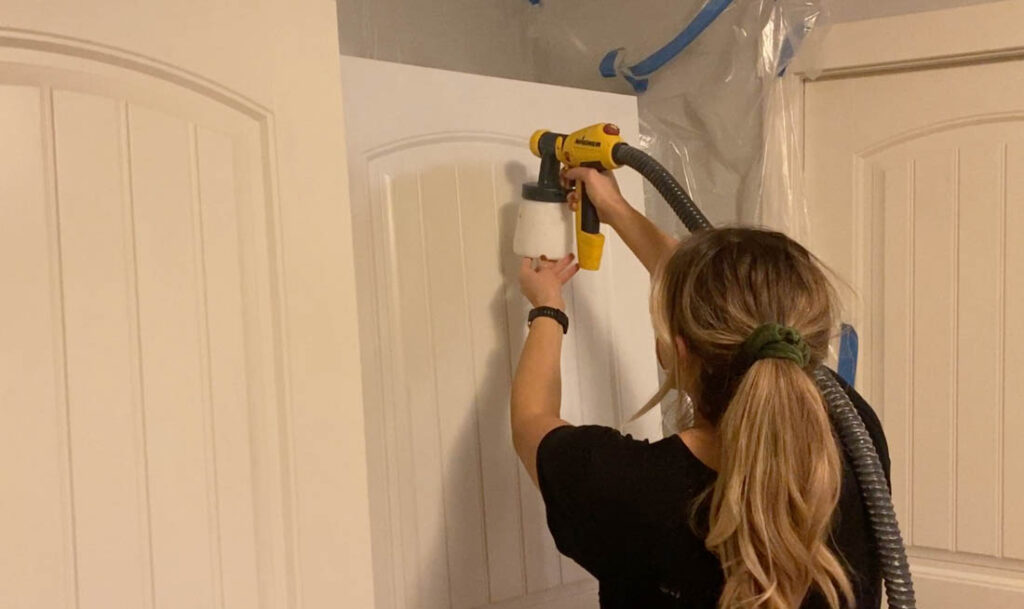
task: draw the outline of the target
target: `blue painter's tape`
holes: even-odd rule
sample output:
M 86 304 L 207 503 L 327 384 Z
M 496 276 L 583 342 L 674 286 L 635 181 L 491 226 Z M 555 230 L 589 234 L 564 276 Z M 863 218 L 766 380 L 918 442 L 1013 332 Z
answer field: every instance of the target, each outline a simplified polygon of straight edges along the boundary
M 851 386 L 855 384 L 859 345 L 858 334 L 852 325 L 843 323 L 841 326 L 841 333 L 839 349 L 839 354 L 837 370 L 839 376 Z
M 628 74 L 634 78 L 626 78 L 637 92 L 646 90 L 647 84 L 644 78 L 650 75 L 671 60 L 690 44 L 731 4 L 733 0 L 709 0 L 689 24 L 679 34 L 663 47 L 635 65 L 627 69 Z M 614 77 L 615 73 L 613 64 L 618 51 L 608 52 L 601 63 L 601 73 L 606 77 Z M 642 88 L 638 88 L 637 83 L 642 82 Z
M 612 78 L 616 76 L 615 65 L 616 58 L 622 49 L 615 49 L 608 52 L 601 61 L 599 65 L 599 70 L 601 75 L 606 78 Z
M 648 87 L 649 83 L 648 79 L 644 78 L 637 79 L 627 74 L 623 77 L 633 88 L 635 92 L 642 93 L 646 91 Z

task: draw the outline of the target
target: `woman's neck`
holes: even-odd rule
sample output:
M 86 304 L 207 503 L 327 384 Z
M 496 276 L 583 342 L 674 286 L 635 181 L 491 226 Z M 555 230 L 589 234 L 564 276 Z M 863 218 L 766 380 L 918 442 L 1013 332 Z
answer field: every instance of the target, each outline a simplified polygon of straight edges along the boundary
M 699 413 L 699 409 L 694 408 L 694 426 L 678 434 L 684 443 L 697 458 L 709 468 L 717 471 L 719 466 L 720 446 L 716 427 Z

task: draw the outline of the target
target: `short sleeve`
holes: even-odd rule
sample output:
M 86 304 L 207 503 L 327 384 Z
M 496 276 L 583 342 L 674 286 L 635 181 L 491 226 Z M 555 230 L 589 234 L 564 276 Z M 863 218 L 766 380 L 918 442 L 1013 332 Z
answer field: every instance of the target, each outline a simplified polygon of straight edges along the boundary
M 538 448 L 537 463 L 539 487 L 545 503 L 548 525 L 559 551 L 574 560 L 596 577 L 612 574 L 620 576 L 632 566 L 631 558 L 637 555 L 643 542 L 637 532 L 635 504 L 643 492 L 644 481 L 636 474 L 643 470 L 650 446 L 648 442 L 635 440 L 611 428 L 596 426 L 564 426 L 553 430 L 545 436 Z

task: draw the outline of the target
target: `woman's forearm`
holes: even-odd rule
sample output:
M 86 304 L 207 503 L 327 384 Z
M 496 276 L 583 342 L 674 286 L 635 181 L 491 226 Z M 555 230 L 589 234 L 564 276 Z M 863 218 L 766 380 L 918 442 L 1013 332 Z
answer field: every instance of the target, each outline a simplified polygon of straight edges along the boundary
M 511 415 L 513 430 L 520 422 L 537 415 L 560 417 L 561 385 L 561 348 L 563 337 L 562 326 L 556 321 L 547 317 L 538 317 L 532 324 L 523 348 L 513 382 L 511 394 Z
M 511 397 L 511 422 L 513 441 L 516 451 L 532 479 L 537 483 L 538 479 L 536 460 L 539 445 L 548 432 L 567 423 L 560 418 L 561 395 L 561 380 L 560 359 L 563 331 L 558 321 L 541 316 L 533 322 L 522 352 L 513 383 Z
M 622 205 L 616 207 L 618 211 L 606 220 L 616 231 L 626 244 L 650 273 L 654 273 L 659 263 L 673 251 L 678 243 L 676 239 L 660 230 L 648 219 L 624 200 Z

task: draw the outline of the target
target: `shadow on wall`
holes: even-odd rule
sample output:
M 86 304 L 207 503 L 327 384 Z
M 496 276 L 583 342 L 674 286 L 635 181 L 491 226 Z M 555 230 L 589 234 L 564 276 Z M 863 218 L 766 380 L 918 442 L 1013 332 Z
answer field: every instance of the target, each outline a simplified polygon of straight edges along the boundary
M 501 286 L 485 304 L 499 340 L 487 354 L 482 377 L 478 377 L 472 395 L 473 407 L 459 410 L 474 413 L 461 420 L 447 452 L 443 469 L 445 532 L 424 537 L 436 541 L 425 555 L 430 564 L 420 565 L 421 576 L 436 577 L 446 571 L 448 582 L 420 581 L 420 588 L 435 591 L 449 589 L 451 607 L 480 607 L 581 580 L 581 571 L 564 571 L 548 533 L 539 494 L 513 451 L 509 414 L 511 381 L 526 334 L 526 315 L 530 307 L 518 288 L 519 259 L 511 249 L 517 214 L 517 200 L 502 202 L 498 208 L 498 236 L 495 260 L 503 279 Z M 612 365 L 611 332 L 590 332 L 580 345 L 587 352 L 599 350 L 608 355 L 598 359 Z M 595 410 L 617 407 L 617 395 L 596 405 L 588 405 L 586 422 L 620 422 L 619 413 Z M 508 182 L 496 191 L 514 188 L 515 193 L 528 177 L 528 169 L 520 163 L 509 163 L 500 177 Z M 588 300 L 577 296 L 573 305 L 577 315 L 596 320 Z M 477 328 L 473 328 L 473 340 L 487 340 Z M 565 376 L 579 364 L 567 362 Z M 479 481 L 466 481 L 467 472 L 479 477 Z M 430 596 L 448 608 L 448 600 Z M 615 386 L 609 379 L 596 387 Z M 433 607 L 433 601 L 425 599 L 424 607 Z M 470 302 L 471 306 L 485 306 L 484 302 Z
M 491 602 L 521 596 L 527 591 L 523 559 L 523 517 L 520 498 L 521 484 L 530 484 L 529 479 L 520 473 L 521 466 L 514 452 L 509 421 L 509 358 L 507 350 L 503 347 L 494 349 L 486 360 L 486 376 L 479 380 L 474 397 L 477 417 L 466 417 L 461 423 L 447 459 L 451 462 L 478 460 L 482 497 L 468 497 L 450 492 L 462 486 L 454 467 L 444 467 L 445 496 L 454 499 L 445 506 L 447 535 L 434 537 L 445 541 L 445 546 L 437 548 L 430 554 L 434 560 L 447 562 L 451 592 L 451 607 L 482 607 Z M 496 318 L 506 314 L 504 293 L 498 293 L 491 301 L 489 309 Z M 477 561 L 482 556 L 484 564 L 470 564 L 468 569 L 463 567 L 467 560 Z M 482 522 L 482 528 L 469 524 Z M 477 511 L 482 509 L 483 519 Z
M 420 582 L 420 589 L 449 589 L 450 601 L 434 596 L 423 605 L 425 609 L 433 609 L 434 603 L 439 607 L 483 607 L 493 602 L 524 596 L 527 589 L 523 550 L 524 534 L 520 484 L 530 483 L 515 454 L 512 441 L 509 406 L 511 381 L 518 349 L 511 346 L 521 343 L 524 337 L 517 321 L 522 317 L 517 280 L 518 260 L 511 250 L 517 211 L 515 201 L 498 206 L 498 238 L 493 259 L 504 281 L 485 303 L 498 340 L 490 351 L 472 393 L 473 406 L 459 411 L 473 413 L 460 421 L 443 465 L 445 531 L 428 537 L 438 542 L 428 553 L 428 564 L 419 565 L 422 575 L 438 577 L 437 565 L 446 565 L 447 582 Z M 521 163 L 510 163 L 502 177 L 517 187 L 526 179 L 526 169 Z M 479 481 L 465 481 L 466 463 L 474 463 L 473 471 Z M 491 333 L 472 328 L 474 341 L 487 340 Z M 483 306 L 484 302 L 470 302 L 471 307 Z

